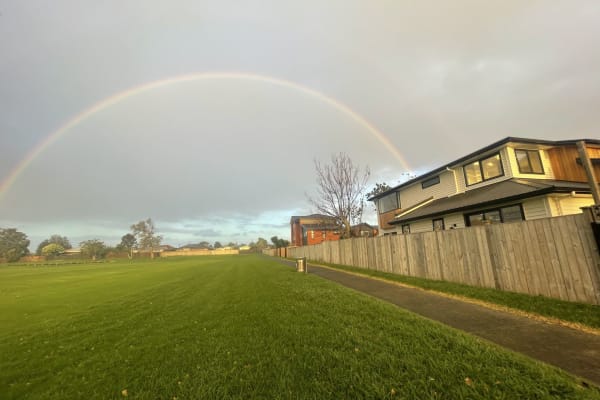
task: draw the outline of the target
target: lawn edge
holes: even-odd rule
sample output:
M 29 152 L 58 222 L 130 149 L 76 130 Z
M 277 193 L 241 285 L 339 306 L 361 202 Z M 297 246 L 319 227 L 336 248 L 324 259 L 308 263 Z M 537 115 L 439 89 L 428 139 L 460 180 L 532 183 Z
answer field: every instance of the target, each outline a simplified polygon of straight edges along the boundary
M 554 325 L 558 325 L 594 335 L 600 336 L 600 329 L 591 327 L 584 324 L 568 321 L 557 318 L 545 316 L 502 305 L 468 297 L 444 292 L 433 289 L 428 289 L 380 277 L 373 276 L 353 271 L 348 271 L 343 269 L 321 264 L 311 261 L 308 262 L 315 266 L 341 272 L 352 275 L 384 282 L 407 288 L 416 289 L 426 292 L 433 293 L 440 296 L 457 300 L 472 304 L 479 305 L 493 310 L 505 312 L 542 322 Z

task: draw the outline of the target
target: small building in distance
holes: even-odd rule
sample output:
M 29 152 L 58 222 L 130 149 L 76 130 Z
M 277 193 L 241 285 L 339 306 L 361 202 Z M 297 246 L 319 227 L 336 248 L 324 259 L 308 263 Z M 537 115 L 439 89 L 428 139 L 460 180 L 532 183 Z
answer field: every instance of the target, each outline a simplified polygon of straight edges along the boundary
M 291 229 L 291 246 L 298 246 L 318 244 L 327 241 L 336 241 L 340 239 L 341 234 L 339 226 L 337 225 L 334 217 L 320 214 L 313 214 L 305 216 L 292 216 L 290 221 Z
M 369 224 L 364 222 L 359 224 L 351 226 L 351 233 L 352 237 L 373 237 L 377 236 L 379 231 L 377 226 L 372 226 Z

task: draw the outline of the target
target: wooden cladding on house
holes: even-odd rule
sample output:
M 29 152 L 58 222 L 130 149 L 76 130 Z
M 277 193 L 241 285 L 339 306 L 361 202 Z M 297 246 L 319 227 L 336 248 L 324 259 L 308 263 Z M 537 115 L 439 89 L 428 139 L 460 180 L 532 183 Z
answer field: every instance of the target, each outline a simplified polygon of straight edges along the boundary
M 587 182 L 585 170 L 577 161 L 579 154 L 575 145 L 571 146 L 563 146 L 552 148 L 547 150 L 551 163 L 554 176 L 554 179 L 581 182 Z M 592 147 L 588 145 L 587 152 L 590 158 L 600 158 L 600 147 Z M 594 171 L 597 179 L 600 179 L 600 165 L 594 165 Z
M 379 225 L 380 229 L 392 229 L 397 227 L 389 224 L 394 218 L 401 210 L 397 209 L 388 212 L 379 214 Z

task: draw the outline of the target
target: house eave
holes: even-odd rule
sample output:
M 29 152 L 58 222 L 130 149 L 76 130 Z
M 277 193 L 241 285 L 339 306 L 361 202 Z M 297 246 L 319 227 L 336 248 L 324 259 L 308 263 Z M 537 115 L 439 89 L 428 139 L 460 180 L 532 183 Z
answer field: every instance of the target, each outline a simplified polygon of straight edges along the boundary
M 438 217 L 449 214 L 461 212 L 477 208 L 483 208 L 496 205 L 525 199 L 552 193 L 570 193 L 574 191 L 573 188 L 549 187 L 522 194 L 501 198 L 479 203 L 474 205 L 470 205 L 448 209 L 414 217 L 409 217 L 390 221 L 389 224 L 394 225 L 404 224 L 420 220 Z M 575 190 L 580 193 L 589 193 L 589 190 Z

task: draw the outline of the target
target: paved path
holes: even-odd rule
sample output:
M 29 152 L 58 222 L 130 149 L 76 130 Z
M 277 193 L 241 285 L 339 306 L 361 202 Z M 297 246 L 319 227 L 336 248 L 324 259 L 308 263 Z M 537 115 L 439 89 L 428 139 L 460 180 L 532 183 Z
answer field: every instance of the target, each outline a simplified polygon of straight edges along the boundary
M 572 374 L 582 377 L 585 381 L 600 386 L 600 336 L 553 324 L 545 323 L 520 316 L 453 299 L 422 290 L 410 288 L 309 264 L 308 272 L 394 304 L 405 309 L 475 335 L 517 352 L 556 366 Z M 293 262 L 284 261 L 287 265 L 296 266 Z

